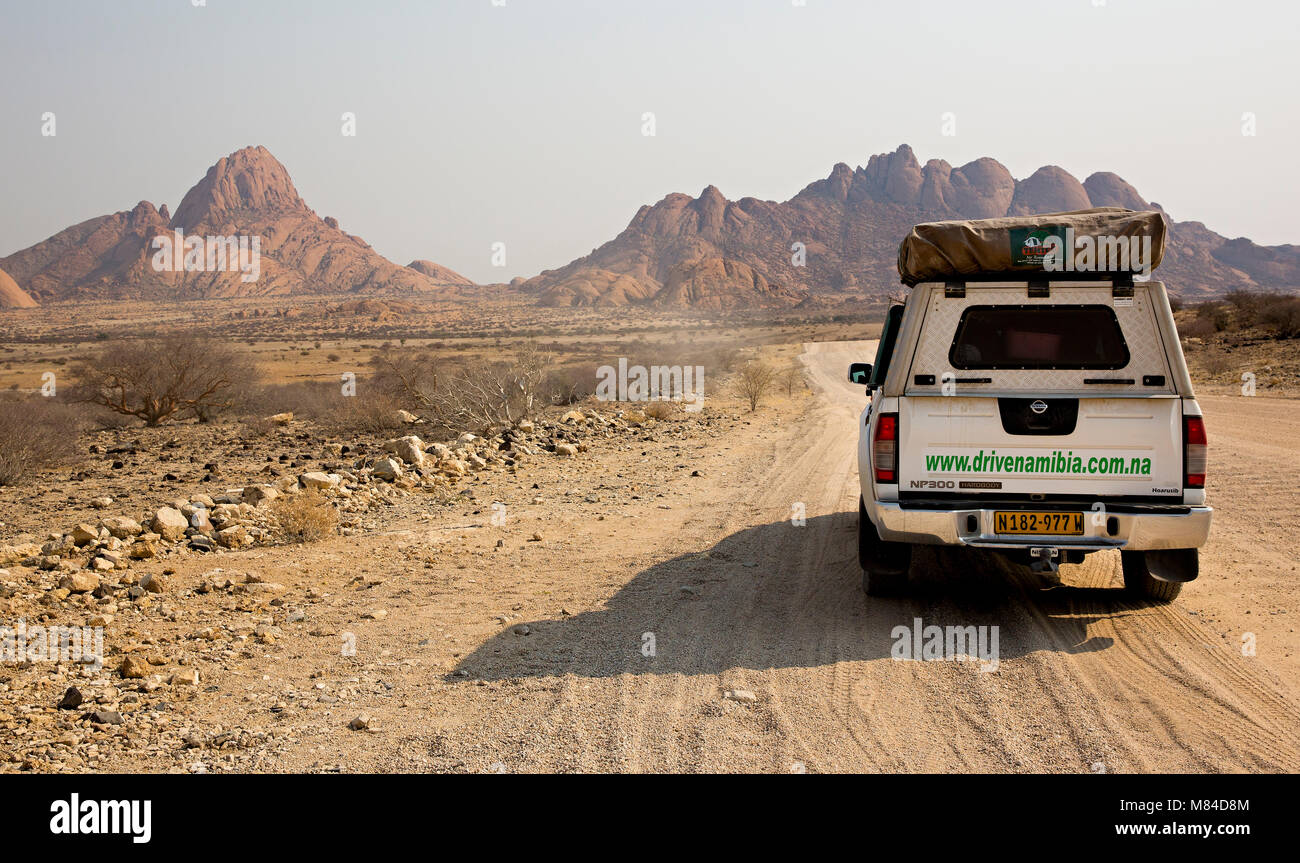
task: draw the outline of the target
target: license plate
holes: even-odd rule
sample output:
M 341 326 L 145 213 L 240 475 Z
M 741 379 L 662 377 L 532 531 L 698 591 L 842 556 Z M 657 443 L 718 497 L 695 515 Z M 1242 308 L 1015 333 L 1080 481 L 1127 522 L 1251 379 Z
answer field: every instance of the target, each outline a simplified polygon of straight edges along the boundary
M 1082 535 L 1084 531 L 1083 513 L 996 511 L 995 516 L 995 532 L 1001 534 L 1064 535 Z

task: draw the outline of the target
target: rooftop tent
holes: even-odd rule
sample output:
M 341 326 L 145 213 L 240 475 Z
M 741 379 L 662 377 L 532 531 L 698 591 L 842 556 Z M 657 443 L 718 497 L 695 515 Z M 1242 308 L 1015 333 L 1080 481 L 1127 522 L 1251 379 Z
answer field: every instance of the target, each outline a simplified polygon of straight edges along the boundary
M 1047 273 L 1056 279 L 1090 278 L 1121 273 L 1150 272 L 1162 261 L 1166 239 L 1166 222 L 1158 211 L 1139 212 L 1117 207 L 1103 207 L 1069 212 L 975 220 L 942 221 L 916 225 L 899 246 L 898 269 L 902 282 L 910 286 L 923 282 L 993 274 L 1022 279 L 1031 274 Z

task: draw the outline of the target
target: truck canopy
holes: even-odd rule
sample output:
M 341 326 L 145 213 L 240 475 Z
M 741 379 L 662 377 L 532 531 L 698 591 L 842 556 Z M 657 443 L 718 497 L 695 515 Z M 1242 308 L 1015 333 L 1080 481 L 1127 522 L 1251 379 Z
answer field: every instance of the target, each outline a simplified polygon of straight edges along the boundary
M 1039 272 L 1054 278 L 1113 278 L 1120 273 L 1140 273 L 1148 277 L 1163 258 L 1167 230 L 1163 215 L 1157 211 L 1140 212 L 1117 207 L 1101 207 L 1087 210 L 979 220 L 943 221 L 916 225 L 899 246 L 898 269 L 902 282 L 912 287 L 920 282 L 975 277 L 983 278 L 1022 279 Z

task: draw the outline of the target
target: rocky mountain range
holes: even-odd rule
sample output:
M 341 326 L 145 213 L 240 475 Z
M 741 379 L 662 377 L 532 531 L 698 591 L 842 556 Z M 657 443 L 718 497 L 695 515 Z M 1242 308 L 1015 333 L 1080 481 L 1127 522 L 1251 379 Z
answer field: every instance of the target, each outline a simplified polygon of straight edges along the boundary
M 20 306 L 23 296 L 41 303 L 80 299 L 179 299 L 306 294 L 363 294 L 416 295 L 469 286 L 472 282 L 444 267 L 421 260 L 406 268 L 388 261 L 360 238 L 343 231 L 335 218 L 318 216 L 301 198 L 285 168 L 265 147 L 247 147 L 219 160 L 183 198 L 173 215 L 145 200 L 128 210 L 83 221 L 33 246 L 0 259 L 0 268 L 16 283 L 11 287 L 0 279 L 0 304 Z M 185 239 L 205 237 L 201 269 L 185 268 Z M 242 238 L 245 247 L 214 250 L 210 261 L 207 237 Z M 252 264 L 252 249 L 257 248 L 256 279 L 251 269 L 239 269 L 239 263 Z
M 786 202 L 727 198 L 713 185 L 696 197 L 675 193 L 642 207 L 619 235 L 566 266 L 512 282 L 513 289 L 543 306 L 620 306 L 635 304 L 722 310 L 821 304 L 897 291 L 897 244 L 914 224 L 926 221 L 1056 212 L 1102 205 L 1165 211 L 1114 173 L 1094 173 L 1082 182 L 1057 166 L 1045 166 L 1019 181 L 998 161 L 985 157 L 955 168 L 939 158 L 920 164 L 910 147 L 902 145 L 893 153 L 872 156 L 864 168 L 841 163 Z M 0 308 L 83 299 L 168 299 L 301 295 L 456 296 L 474 287 L 472 281 L 432 261 L 416 260 L 403 268 L 380 255 L 363 240 L 342 230 L 336 218 L 319 216 L 301 199 L 285 167 L 264 147 L 247 147 L 219 160 L 182 199 L 174 214 L 145 200 L 128 210 L 83 221 L 33 246 L 0 259 Z M 1300 246 L 1260 246 L 1245 238 L 1229 239 L 1194 221 L 1178 222 L 1166 213 L 1170 239 L 1159 274 L 1179 296 L 1193 299 L 1237 289 L 1300 290 Z M 250 249 L 229 248 L 225 267 L 209 267 L 210 247 L 197 252 L 204 266 L 186 269 L 186 239 L 214 237 L 257 238 L 257 275 L 237 268 L 242 252 L 246 263 Z
M 921 165 L 907 144 L 892 153 L 872 156 L 864 168 L 836 164 L 827 178 L 816 181 L 782 204 L 748 197 L 731 202 L 713 185 L 696 197 L 672 193 L 654 205 L 641 207 L 623 233 L 581 258 L 518 284 L 549 306 L 650 304 L 724 309 L 797 303 L 860 294 L 881 294 L 899 289 L 896 266 L 898 243 L 914 224 L 927 221 L 1057 212 L 1097 206 L 1120 206 L 1138 210 L 1163 210 L 1114 173 L 1095 173 L 1082 182 L 1057 166 L 1042 167 L 1024 180 L 1015 180 L 1004 165 L 987 156 L 956 168 L 936 158 Z M 1179 222 L 1164 214 L 1171 228 L 1165 258 L 1158 272 L 1175 294 L 1192 298 L 1238 289 L 1300 289 L 1300 246 L 1263 247 L 1243 238 L 1230 240 L 1195 222 Z

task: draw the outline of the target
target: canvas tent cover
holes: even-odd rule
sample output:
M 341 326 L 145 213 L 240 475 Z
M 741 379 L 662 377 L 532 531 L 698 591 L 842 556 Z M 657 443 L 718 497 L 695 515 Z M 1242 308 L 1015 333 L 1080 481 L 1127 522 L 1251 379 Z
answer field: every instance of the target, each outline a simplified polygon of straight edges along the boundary
M 1050 271 L 1056 278 L 1079 278 L 1100 273 L 1133 272 L 1150 273 L 1163 259 L 1167 228 L 1162 214 L 1156 211 L 1134 211 L 1116 206 L 1068 212 L 977 220 L 959 220 L 917 224 L 904 239 L 899 247 L 898 270 L 902 281 L 909 286 L 922 282 L 987 274 L 1023 275 Z M 1075 251 L 1072 259 L 1068 252 L 1068 243 L 1072 241 Z

